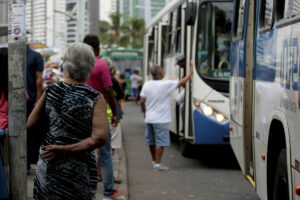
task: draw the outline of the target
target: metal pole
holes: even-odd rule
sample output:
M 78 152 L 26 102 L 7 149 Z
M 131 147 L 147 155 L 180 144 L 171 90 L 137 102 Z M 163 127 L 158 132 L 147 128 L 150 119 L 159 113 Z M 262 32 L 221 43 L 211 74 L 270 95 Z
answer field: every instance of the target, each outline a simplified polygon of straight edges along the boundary
M 27 199 L 27 181 L 26 154 L 27 150 L 26 145 L 26 96 L 25 97 L 26 89 L 26 83 L 25 85 L 26 77 L 25 69 L 26 61 L 26 41 L 25 18 L 25 0 L 9 0 L 8 11 L 9 21 L 8 25 L 9 35 L 8 40 L 9 56 L 8 54 L 9 62 L 9 68 L 8 72 L 9 74 L 9 134 L 10 156 L 10 171 L 11 193 L 12 200 L 23 200 Z

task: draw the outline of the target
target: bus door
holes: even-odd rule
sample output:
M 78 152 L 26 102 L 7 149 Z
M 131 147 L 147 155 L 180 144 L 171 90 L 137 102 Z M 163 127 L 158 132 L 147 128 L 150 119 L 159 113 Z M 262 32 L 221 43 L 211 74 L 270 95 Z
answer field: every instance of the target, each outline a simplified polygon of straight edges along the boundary
M 196 52 L 194 53 L 195 67 L 196 69 L 193 74 L 192 85 L 193 85 L 192 90 L 191 109 L 193 118 L 195 141 L 196 144 L 214 144 L 218 145 L 229 144 L 229 97 L 230 58 L 230 34 L 232 18 L 232 1 L 206 1 L 199 5 L 198 27 L 196 37 L 195 46 Z
M 254 154 L 252 149 L 253 143 L 252 129 L 253 91 L 253 45 L 254 25 L 255 19 L 254 15 L 255 7 L 253 0 L 236 0 L 234 8 L 234 23 L 232 31 L 231 54 L 231 67 L 230 90 L 230 114 L 231 122 L 230 143 L 242 170 L 249 180 L 253 182 L 254 175 L 253 168 L 254 164 L 253 157 Z
M 194 30 L 195 32 L 197 26 L 196 25 L 197 7 L 197 3 L 195 2 L 187 2 L 187 3 L 184 7 L 184 19 L 186 27 L 185 26 L 185 31 L 184 35 L 185 43 L 186 45 L 182 48 L 185 48 L 186 62 L 186 66 L 185 73 L 186 75 L 189 71 L 190 62 L 193 57 L 192 53 L 194 52 L 193 49 L 195 49 L 195 37 Z M 193 86 L 192 80 L 185 85 L 185 89 L 184 112 L 184 127 L 183 125 L 184 131 L 184 137 L 185 141 L 190 141 L 194 143 L 194 137 L 193 124 L 191 108 L 192 108 L 191 102 L 192 92 L 192 84 Z M 183 149 L 182 153 L 185 154 Z M 184 140 L 180 141 L 183 142 Z

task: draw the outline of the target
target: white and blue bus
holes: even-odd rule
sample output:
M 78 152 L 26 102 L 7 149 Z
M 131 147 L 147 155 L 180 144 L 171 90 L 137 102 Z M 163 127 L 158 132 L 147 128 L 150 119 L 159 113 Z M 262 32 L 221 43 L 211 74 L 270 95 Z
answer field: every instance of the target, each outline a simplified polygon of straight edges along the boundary
M 165 75 L 165 79 L 178 80 L 186 75 L 190 67 L 183 69 L 176 66 L 176 55 L 183 54 L 186 56 L 186 64 L 188 67 L 192 61 L 194 64 L 194 72 L 191 81 L 185 86 L 184 113 L 184 121 L 181 120 L 181 105 L 176 104 L 176 98 L 183 89 L 181 88 L 174 92 L 171 99 L 172 121 L 169 125 L 169 130 L 180 137 L 182 154 L 188 156 L 191 144 L 212 145 L 229 145 L 229 106 L 230 48 L 230 35 L 233 10 L 233 2 L 229 0 L 212 0 L 208 1 L 200 0 L 196 1 L 176 0 L 169 4 L 159 13 L 153 19 L 146 27 L 146 34 L 144 38 L 144 80 L 146 81 L 152 78 L 148 70 L 154 65 L 161 65 L 164 69 Z
M 232 30 L 231 51 L 230 103 L 231 125 L 230 142 L 239 163 L 244 174 L 255 187 L 258 194 L 262 200 L 300 200 L 300 88 L 300 48 L 300 0 L 235 0 L 234 9 L 234 21 Z

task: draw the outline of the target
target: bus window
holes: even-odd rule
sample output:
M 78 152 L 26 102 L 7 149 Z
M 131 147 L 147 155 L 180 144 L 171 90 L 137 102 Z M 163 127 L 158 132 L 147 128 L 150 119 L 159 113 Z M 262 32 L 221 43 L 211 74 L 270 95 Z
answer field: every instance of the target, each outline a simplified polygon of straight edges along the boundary
M 260 28 L 271 27 L 272 23 L 273 4 L 273 0 L 263 0 L 261 1 L 259 22 Z
M 181 50 L 181 13 L 182 15 L 181 9 L 181 5 L 178 9 L 177 17 L 176 28 L 176 40 L 175 38 L 176 42 L 175 40 L 176 44 L 176 52 L 180 52 Z
M 246 0 L 237 0 L 236 3 L 235 13 L 234 30 L 234 37 L 238 39 L 242 39 L 244 26 L 245 14 L 245 4 Z
M 154 64 L 154 27 L 152 33 L 149 37 L 148 42 L 148 71 L 149 73 L 150 69 Z
M 169 22 L 168 30 L 168 34 L 167 49 L 167 53 L 169 54 L 171 53 L 172 37 L 172 27 L 173 17 L 173 13 L 170 13 L 168 22 Z
M 285 16 L 285 0 L 276 0 L 276 20 L 279 21 L 279 20 L 284 18 Z
M 197 62 L 197 71 L 204 80 L 216 80 L 225 81 L 223 88 L 214 88 L 217 90 L 228 91 L 228 84 L 230 73 L 230 36 L 232 16 L 232 3 L 226 2 L 212 3 L 214 2 L 209 2 L 202 4 L 200 8 L 198 37 L 197 46 L 197 56 L 196 54 Z M 210 86 L 214 87 L 213 85 Z
M 161 61 L 160 65 L 163 66 L 164 66 L 164 62 L 165 54 L 167 43 L 167 30 L 168 26 L 163 25 L 162 27 L 161 36 Z

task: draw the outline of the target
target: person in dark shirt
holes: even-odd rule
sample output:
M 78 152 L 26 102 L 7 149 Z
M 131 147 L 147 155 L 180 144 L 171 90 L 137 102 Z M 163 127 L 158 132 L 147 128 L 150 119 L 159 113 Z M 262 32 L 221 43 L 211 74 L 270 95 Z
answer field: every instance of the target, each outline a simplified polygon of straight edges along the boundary
M 36 103 L 42 95 L 42 74 L 44 67 L 44 61 L 42 56 L 37 52 L 33 50 L 28 46 L 27 45 L 26 54 L 26 89 L 29 97 L 27 101 L 27 120 Z M 37 162 L 38 156 L 39 144 L 37 141 L 36 134 L 31 132 L 28 132 L 27 137 L 27 165 L 28 171 L 30 168 L 30 164 L 33 164 Z

